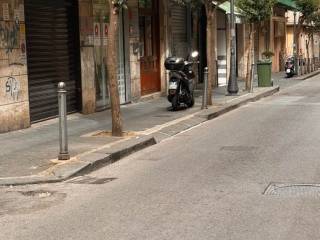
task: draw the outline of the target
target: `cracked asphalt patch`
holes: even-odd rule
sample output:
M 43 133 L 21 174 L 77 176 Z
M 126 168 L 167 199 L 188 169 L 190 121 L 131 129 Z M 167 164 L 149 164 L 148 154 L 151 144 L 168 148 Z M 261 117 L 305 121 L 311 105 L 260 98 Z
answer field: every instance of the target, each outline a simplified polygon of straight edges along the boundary
M 7 190 L 3 192 L 0 196 L 0 216 L 9 215 L 26 214 L 30 214 L 42 210 L 46 209 L 59 204 L 63 202 L 67 195 L 66 193 L 62 193 L 48 190 L 44 189 L 31 191 L 24 191 L 12 189 L 13 190 Z

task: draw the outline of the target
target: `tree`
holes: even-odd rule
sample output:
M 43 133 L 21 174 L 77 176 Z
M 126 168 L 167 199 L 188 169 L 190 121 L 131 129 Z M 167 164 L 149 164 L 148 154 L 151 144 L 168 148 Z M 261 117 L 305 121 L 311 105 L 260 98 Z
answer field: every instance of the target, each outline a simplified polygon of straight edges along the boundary
M 206 10 L 207 24 L 207 54 L 208 76 L 208 82 L 207 103 L 208 105 L 212 105 L 212 94 L 213 86 L 216 80 L 217 72 L 217 65 L 216 58 L 217 60 L 216 43 L 216 27 L 217 29 L 216 22 L 217 6 L 216 6 L 211 2 L 213 1 L 205 0 L 201 0 L 201 1 L 204 5 Z
M 320 15 L 319 11 L 320 5 L 320 0 L 295 0 L 298 9 L 300 14 L 299 17 L 298 21 L 298 25 L 295 37 L 296 47 L 296 48 L 299 53 L 300 48 L 300 44 L 299 37 L 303 30 L 305 24 L 305 27 L 308 37 L 306 44 L 308 62 L 309 63 L 309 57 L 310 59 L 309 49 L 309 45 L 310 41 L 313 42 L 313 33 L 319 31 L 320 27 Z M 308 63 L 308 70 L 309 72 L 309 65 Z M 313 43 L 312 46 L 313 48 Z
M 308 71 L 314 71 L 312 64 L 310 67 L 310 63 L 313 63 L 314 55 L 314 33 L 319 33 L 320 31 L 320 14 L 319 10 L 308 16 L 306 23 L 307 21 L 306 31 L 308 35 L 307 46 L 308 67 Z M 309 61 L 310 57 L 309 48 L 310 41 L 311 42 L 312 56 L 312 62 Z
M 110 25 L 108 33 L 109 36 L 107 48 L 107 55 L 106 66 L 108 74 L 108 82 L 110 94 L 111 109 L 112 119 L 112 136 L 123 136 L 122 124 L 122 120 L 120 108 L 120 102 L 118 84 L 117 68 L 118 64 L 118 44 L 119 22 L 119 12 L 121 8 L 126 7 L 126 0 L 108 0 L 109 7 L 110 11 Z
M 253 42 L 254 38 L 255 32 L 254 28 L 255 24 L 269 19 L 272 15 L 273 7 L 275 3 L 275 0 L 237 0 L 236 5 L 241 11 L 246 21 L 249 25 L 249 46 L 247 66 L 246 86 L 246 90 L 250 90 L 252 83 L 253 79 L 252 69 L 254 50 Z

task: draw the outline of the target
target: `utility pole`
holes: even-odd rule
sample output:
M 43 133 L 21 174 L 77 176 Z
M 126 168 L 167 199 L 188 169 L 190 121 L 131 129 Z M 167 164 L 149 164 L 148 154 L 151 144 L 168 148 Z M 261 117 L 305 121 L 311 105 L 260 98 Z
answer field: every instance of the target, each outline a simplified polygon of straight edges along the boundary
M 297 42 L 296 35 L 296 11 L 294 11 L 294 16 L 293 33 L 293 52 L 294 60 L 295 74 L 299 75 L 299 67 L 297 55 L 297 44 L 296 40 Z
M 235 27 L 236 27 L 235 23 L 234 2 L 236 0 L 231 0 L 230 3 L 230 21 L 231 41 L 231 58 L 230 75 L 228 83 L 228 95 L 234 95 L 238 94 L 239 89 L 237 81 L 236 70 L 236 40 Z

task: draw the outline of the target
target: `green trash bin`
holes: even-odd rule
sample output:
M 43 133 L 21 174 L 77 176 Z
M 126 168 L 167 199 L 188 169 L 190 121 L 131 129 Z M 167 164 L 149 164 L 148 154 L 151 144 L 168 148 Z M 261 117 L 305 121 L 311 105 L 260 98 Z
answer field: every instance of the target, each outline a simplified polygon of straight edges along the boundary
M 258 83 L 258 87 L 269 87 L 273 86 L 273 84 L 271 78 L 271 74 L 272 62 L 270 61 L 258 61 L 257 65 Z

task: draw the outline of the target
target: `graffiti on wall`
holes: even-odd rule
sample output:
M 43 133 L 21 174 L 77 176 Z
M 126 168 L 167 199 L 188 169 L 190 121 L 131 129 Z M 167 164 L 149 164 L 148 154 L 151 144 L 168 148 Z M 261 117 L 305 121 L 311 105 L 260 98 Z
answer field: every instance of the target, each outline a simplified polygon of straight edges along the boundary
M 8 77 L 8 78 L 5 84 L 6 95 L 10 97 L 15 101 L 18 101 L 20 89 L 20 83 L 16 78 L 12 77 Z
M 15 48 L 19 48 L 19 43 L 20 27 L 18 22 L 0 22 L 0 48 L 2 48 L 6 49 L 6 52 L 9 53 Z

